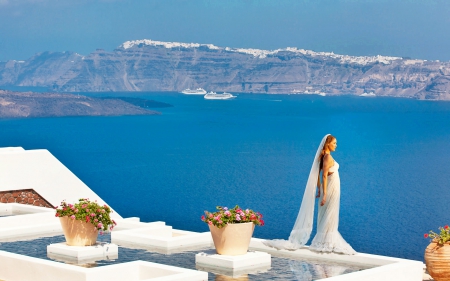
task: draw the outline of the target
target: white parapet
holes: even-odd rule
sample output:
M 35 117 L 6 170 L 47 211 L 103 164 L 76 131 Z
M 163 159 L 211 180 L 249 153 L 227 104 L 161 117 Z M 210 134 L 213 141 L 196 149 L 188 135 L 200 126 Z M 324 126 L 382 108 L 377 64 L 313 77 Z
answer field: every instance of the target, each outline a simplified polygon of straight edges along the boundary
M 205 232 L 201 233 L 174 229 L 170 226 L 157 224 L 151 225 L 142 223 L 141 228 L 135 228 L 127 230 L 113 231 L 111 235 L 111 242 L 123 246 L 145 249 L 166 254 L 209 247 L 212 245 L 212 240 L 210 232 Z
M 13 241 L 38 238 L 39 237 L 59 235 L 63 233 L 60 222 L 54 215 L 54 210 L 45 208 L 41 207 L 23 206 L 24 209 L 37 208 L 41 208 L 44 212 L 37 213 L 18 215 L 13 215 L 4 217 L 0 217 L 0 241 Z M 4 205 L 10 205 L 9 203 Z
M 75 203 L 81 198 L 88 198 L 93 201 L 97 200 L 100 205 L 107 204 L 103 200 L 47 150 L 43 149 L 31 150 L 24 150 L 21 148 L 5 148 L 0 151 L 0 191 L 32 189 L 54 206 L 59 206 L 62 200 L 66 200 L 69 203 Z M 115 219 L 122 218 L 116 211 L 111 216 Z
M 116 244 L 108 243 L 103 243 L 97 242 L 97 244 L 90 246 L 69 246 L 64 242 L 60 243 L 51 244 L 47 246 L 47 256 L 52 259 L 67 262 L 74 262 L 79 264 L 89 262 L 93 262 L 99 260 L 109 260 L 118 258 L 118 247 Z
M 139 261 L 89 268 L 77 266 L 36 258 L 0 251 L 0 280 L 15 281 L 34 280 L 57 281 L 121 281 L 125 280 L 130 281 L 173 281 L 177 280 L 190 281 L 204 281 L 208 280 L 208 273 L 200 271 L 159 264 L 150 262 Z
M 16 203 L 0 203 L 0 217 L 5 216 L 24 215 L 24 214 L 45 213 L 55 213 L 55 210 L 50 208 L 40 207 L 35 206 Z
M 213 272 L 217 274 L 224 274 L 233 277 L 237 277 L 243 274 L 263 272 L 269 269 L 271 265 L 271 255 L 264 252 L 252 251 L 248 252 L 244 255 L 233 256 L 216 254 L 215 250 L 209 250 L 196 254 L 195 258 L 196 268 L 199 269 Z

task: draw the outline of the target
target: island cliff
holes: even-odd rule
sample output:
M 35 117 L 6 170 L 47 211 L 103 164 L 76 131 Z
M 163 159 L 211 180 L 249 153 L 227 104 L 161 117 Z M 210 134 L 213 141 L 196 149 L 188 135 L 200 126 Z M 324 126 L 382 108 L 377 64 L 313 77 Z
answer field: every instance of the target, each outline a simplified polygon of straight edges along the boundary
M 379 96 L 389 96 L 436 100 L 450 100 L 450 62 L 429 61 L 425 60 L 383 56 L 363 57 L 349 56 L 323 52 L 316 52 L 294 48 L 289 48 L 270 51 L 254 49 L 224 48 L 208 44 L 165 42 L 146 40 L 126 41 L 111 53 L 100 49 L 86 56 L 71 52 L 48 52 L 40 53 L 25 61 L 16 61 L 0 62 L 0 86 L 32 86 L 47 87 L 53 91 L 77 92 L 116 91 L 180 91 L 184 89 L 201 87 L 207 90 L 249 93 L 305 93 L 323 92 L 328 95 L 373 93 Z

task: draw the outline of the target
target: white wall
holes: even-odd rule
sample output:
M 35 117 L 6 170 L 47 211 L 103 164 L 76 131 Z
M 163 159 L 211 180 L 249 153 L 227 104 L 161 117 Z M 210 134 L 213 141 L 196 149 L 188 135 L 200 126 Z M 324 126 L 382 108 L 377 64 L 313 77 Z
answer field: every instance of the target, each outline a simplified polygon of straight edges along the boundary
M 96 200 L 101 204 L 107 204 L 103 200 L 48 151 L 43 149 L 35 150 L 23 150 L 20 148 L 4 148 L 0 150 L 0 191 L 28 189 L 33 189 L 54 206 L 58 206 L 64 198 L 69 203 L 78 202 L 78 198 L 88 198 L 91 200 Z M 117 212 L 113 212 L 113 217 L 118 218 L 122 218 Z

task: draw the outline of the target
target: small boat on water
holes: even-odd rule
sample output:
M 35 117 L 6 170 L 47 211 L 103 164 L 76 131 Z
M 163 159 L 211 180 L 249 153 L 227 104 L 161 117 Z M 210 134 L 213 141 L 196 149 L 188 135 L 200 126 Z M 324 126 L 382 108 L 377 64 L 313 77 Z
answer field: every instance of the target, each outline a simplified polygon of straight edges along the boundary
M 377 95 L 373 92 L 368 93 L 364 92 L 364 93 L 359 95 L 359 96 L 364 97 L 374 97 Z
M 194 90 L 192 90 L 188 88 L 189 89 L 186 89 L 180 92 L 184 94 L 199 95 L 205 95 L 207 92 L 202 88 L 198 88 Z
M 209 92 L 203 96 L 205 97 L 203 98 L 207 99 L 218 100 L 222 100 L 234 98 L 236 97 L 229 93 L 223 92 L 225 93 L 219 94 L 215 92 Z

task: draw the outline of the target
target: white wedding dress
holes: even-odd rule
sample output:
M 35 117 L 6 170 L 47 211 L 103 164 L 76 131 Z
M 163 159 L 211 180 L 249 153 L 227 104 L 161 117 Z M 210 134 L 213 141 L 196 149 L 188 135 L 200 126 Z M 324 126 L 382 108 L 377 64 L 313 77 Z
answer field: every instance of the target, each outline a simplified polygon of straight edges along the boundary
M 330 175 L 328 177 L 326 201 L 324 205 L 319 207 L 317 222 L 317 232 L 308 249 L 319 252 L 332 252 L 350 255 L 356 254 L 353 248 L 346 242 L 338 231 L 340 202 L 340 181 L 338 169 L 339 169 L 339 164 L 335 161 L 334 165 L 329 170 Z M 323 199 L 323 194 L 322 192 L 319 202 Z
M 332 252 L 351 255 L 356 254 L 355 250 L 346 242 L 338 231 L 340 199 L 340 190 L 339 165 L 335 160 L 335 164 L 331 167 L 329 172 L 334 173 L 328 177 L 327 192 L 327 199 L 324 206 L 319 206 L 317 225 L 317 232 L 309 248 L 311 250 L 321 252 Z M 280 249 L 295 250 L 303 247 L 309 240 L 313 225 L 315 198 L 317 182 L 320 170 L 320 163 L 318 159 L 328 134 L 322 140 L 316 153 L 306 186 L 299 212 L 295 223 L 288 240 L 282 240 L 278 239 L 272 240 L 265 240 L 263 243 L 268 246 Z M 323 192 L 319 201 L 322 201 Z

